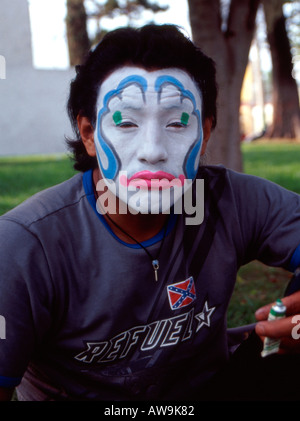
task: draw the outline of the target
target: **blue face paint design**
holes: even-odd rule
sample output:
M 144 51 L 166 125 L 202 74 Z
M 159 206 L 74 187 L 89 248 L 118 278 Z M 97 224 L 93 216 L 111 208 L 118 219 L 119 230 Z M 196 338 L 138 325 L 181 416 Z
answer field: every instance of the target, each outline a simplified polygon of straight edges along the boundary
M 103 103 L 103 107 L 98 111 L 97 128 L 97 139 L 107 159 L 107 168 L 105 168 L 101 160 L 98 149 L 96 147 L 97 156 L 100 168 L 104 177 L 111 180 L 115 179 L 121 168 L 121 162 L 118 154 L 109 140 L 103 134 L 101 121 L 106 114 L 110 112 L 109 105 L 110 100 L 117 95 L 121 100 L 123 90 L 131 85 L 137 85 L 141 91 L 144 103 L 146 103 L 145 94 L 147 87 L 147 82 L 144 77 L 137 75 L 130 75 L 122 80 L 116 89 L 110 91 L 104 96 Z M 161 95 L 164 85 L 170 84 L 174 86 L 179 90 L 181 97 L 181 101 L 186 98 L 190 100 L 193 106 L 192 114 L 196 117 L 198 124 L 196 139 L 190 147 L 184 160 L 182 169 L 187 179 L 195 179 L 198 169 L 198 164 L 197 160 L 199 156 L 199 152 L 202 144 L 202 135 L 201 114 L 197 107 L 195 98 L 192 92 L 185 89 L 183 85 L 179 80 L 172 76 L 164 75 L 157 78 L 155 82 L 155 87 L 158 97 L 158 104 L 160 101 Z
M 147 89 L 147 83 L 146 79 L 141 76 L 136 75 L 132 75 L 127 77 L 122 80 L 116 89 L 108 92 L 105 96 L 103 102 L 103 107 L 99 110 L 98 114 L 97 125 L 97 138 L 99 142 L 101 147 L 107 158 L 108 164 L 107 168 L 104 168 L 103 164 L 100 158 L 97 148 L 96 149 L 97 156 L 101 171 L 104 177 L 108 179 L 115 179 L 120 169 L 120 161 L 116 152 L 113 147 L 108 140 L 104 138 L 101 127 L 101 120 L 105 114 L 109 112 L 108 104 L 112 97 L 117 96 L 121 96 L 123 90 L 130 85 L 134 84 L 139 86 L 144 97 L 145 92 Z
M 198 166 L 196 165 L 196 161 L 201 148 L 203 137 L 202 133 L 201 114 L 200 110 L 197 109 L 196 101 L 194 95 L 190 91 L 185 89 L 181 82 L 171 76 L 165 75 L 157 78 L 155 85 L 155 88 L 158 93 L 158 101 L 160 101 L 160 98 L 164 83 L 165 84 L 171 84 L 177 87 L 181 93 L 182 98 L 188 98 L 192 102 L 193 106 L 193 113 L 196 117 L 198 121 L 198 133 L 197 138 L 191 147 L 187 154 L 184 162 L 183 169 L 185 175 L 187 179 L 194 179 L 196 176 L 198 170 Z

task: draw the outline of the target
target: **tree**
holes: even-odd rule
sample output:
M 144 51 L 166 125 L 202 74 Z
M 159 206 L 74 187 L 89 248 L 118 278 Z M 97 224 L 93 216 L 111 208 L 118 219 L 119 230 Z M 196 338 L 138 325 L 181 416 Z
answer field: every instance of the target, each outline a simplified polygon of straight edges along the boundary
M 113 18 L 119 15 L 127 15 L 130 20 L 134 20 L 142 14 L 144 10 L 150 10 L 154 13 L 167 10 L 168 6 L 160 6 L 147 0 L 127 0 L 123 1 L 117 0 L 108 0 L 104 3 L 100 3 L 96 0 L 91 0 L 90 3 L 93 7 L 93 11 L 87 13 L 85 5 L 85 0 L 67 0 L 67 17 L 66 19 L 69 56 L 71 66 L 82 63 L 92 44 L 98 42 L 105 32 L 101 30 L 99 23 L 102 17 L 107 16 Z M 89 39 L 87 28 L 87 21 L 92 18 L 97 20 L 98 24 L 98 32 L 94 39 Z
M 67 17 L 66 19 L 67 35 L 70 65 L 74 66 L 83 62 L 83 60 L 90 48 L 90 42 L 87 31 L 87 18 L 86 11 L 84 5 L 84 0 L 67 0 Z
M 267 29 L 267 37 L 270 48 L 272 63 L 273 111 L 273 122 L 267 131 L 267 136 L 272 138 L 277 137 L 293 138 L 300 137 L 300 114 L 298 90 L 296 81 L 293 76 L 293 69 L 291 47 L 286 28 L 286 19 L 283 13 L 283 0 L 263 0 L 264 11 Z
M 217 80 L 219 88 L 218 111 L 218 123 L 209 143 L 208 154 L 208 162 L 213 163 L 221 163 L 230 168 L 241 171 L 243 167 L 240 146 L 240 124 L 239 119 L 240 95 L 244 76 L 248 61 L 249 52 L 255 29 L 255 20 L 260 0 L 233 0 L 224 3 L 219 0 L 188 0 L 193 41 L 208 55 L 215 60 L 217 71 Z

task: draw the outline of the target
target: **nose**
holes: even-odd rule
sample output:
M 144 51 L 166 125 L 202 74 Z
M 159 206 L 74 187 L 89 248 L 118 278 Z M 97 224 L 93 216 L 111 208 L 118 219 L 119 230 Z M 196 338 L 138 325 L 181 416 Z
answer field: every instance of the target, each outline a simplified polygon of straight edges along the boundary
M 146 130 L 145 130 L 141 139 L 137 154 L 139 160 L 144 163 L 148 163 L 154 165 L 157 163 L 166 161 L 168 157 L 166 146 L 164 141 L 163 136 L 160 130 L 148 126 Z

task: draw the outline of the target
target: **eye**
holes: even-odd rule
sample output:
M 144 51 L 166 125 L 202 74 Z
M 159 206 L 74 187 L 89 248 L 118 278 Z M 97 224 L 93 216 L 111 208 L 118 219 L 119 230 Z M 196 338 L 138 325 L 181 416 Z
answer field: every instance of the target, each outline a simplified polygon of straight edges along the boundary
M 186 127 L 188 123 L 190 117 L 188 113 L 184 112 L 181 115 L 180 121 L 174 121 L 168 124 L 167 127 L 179 128 Z
M 128 121 L 129 122 L 124 121 L 122 122 L 118 124 L 117 123 L 117 127 L 119 127 L 123 129 L 134 128 L 134 127 L 138 127 L 135 123 Z
M 179 122 L 174 122 L 167 124 L 166 128 L 167 127 L 179 128 L 186 127 L 186 124 L 184 124 L 178 121 Z
M 117 127 L 119 127 L 123 129 L 133 128 L 134 127 L 138 127 L 136 124 L 130 121 L 128 121 L 124 120 L 120 111 L 116 111 L 112 116 L 113 120 Z

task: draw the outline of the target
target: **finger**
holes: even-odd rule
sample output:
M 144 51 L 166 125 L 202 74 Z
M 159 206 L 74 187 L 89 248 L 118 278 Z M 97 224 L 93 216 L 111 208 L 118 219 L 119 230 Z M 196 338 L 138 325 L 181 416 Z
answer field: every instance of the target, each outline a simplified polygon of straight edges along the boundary
M 256 333 L 260 336 L 265 336 L 273 338 L 291 337 L 292 330 L 295 325 L 292 321 L 293 317 L 288 317 L 270 321 L 261 321 L 257 323 L 255 329 Z
M 291 315 L 295 314 L 300 313 L 300 291 L 297 291 L 289 296 L 282 298 L 282 302 L 286 307 L 287 308 L 286 313 L 287 315 Z M 271 308 L 275 302 L 266 305 L 260 308 L 255 312 L 255 316 L 258 321 L 267 320 Z
M 282 298 L 282 301 L 283 303 L 286 307 L 287 308 L 286 313 L 287 315 L 291 315 L 295 314 L 300 313 L 300 291 L 297 291 L 289 296 Z
M 273 304 L 273 303 L 266 305 L 260 308 L 255 312 L 255 316 L 258 321 L 265 320 L 269 319 L 268 318 L 269 313 L 271 308 Z

